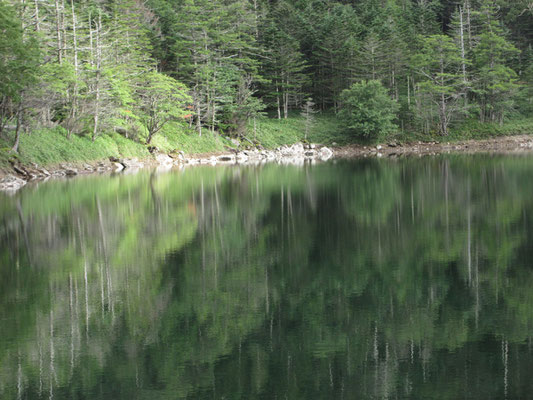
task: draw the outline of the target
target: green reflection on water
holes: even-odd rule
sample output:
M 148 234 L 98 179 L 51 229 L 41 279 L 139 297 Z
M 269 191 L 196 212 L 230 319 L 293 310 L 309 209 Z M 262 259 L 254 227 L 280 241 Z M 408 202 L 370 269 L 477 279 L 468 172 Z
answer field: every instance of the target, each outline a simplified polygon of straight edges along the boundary
M 163 174 L 144 172 L 134 176 L 93 177 L 43 183 L 0 198 L 0 398 L 71 399 L 278 398 L 298 399 L 321 398 L 527 398 L 533 389 L 531 341 L 533 330 L 533 184 L 533 158 L 478 155 L 396 160 L 362 160 L 301 167 L 278 166 L 197 168 Z

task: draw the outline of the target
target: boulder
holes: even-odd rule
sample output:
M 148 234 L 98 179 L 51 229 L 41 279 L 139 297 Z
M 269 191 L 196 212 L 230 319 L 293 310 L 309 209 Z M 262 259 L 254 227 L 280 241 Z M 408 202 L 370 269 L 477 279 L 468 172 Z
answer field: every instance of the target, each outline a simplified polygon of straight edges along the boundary
M 321 147 L 318 152 L 318 156 L 321 160 L 325 161 L 329 159 L 333 156 L 333 151 L 327 147 Z
M 291 150 L 294 155 L 300 155 L 304 153 L 305 149 L 304 150 L 304 145 L 301 143 L 296 143 L 291 146 Z
M 19 189 L 25 185 L 26 181 L 13 175 L 8 175 L 0 179 L 0 190 L 5 191 L 15 191 Z
M 172 165 L 174 161 L 173 159 L 166 154 L 157 154 L 155 158 L 159 165 Z
M 66 168 L 64 171 L 65 175 L 68 176 L 73 176 L 78 175 L 78 170 L 74 168 Z
M 232 163 L 236 162 L 236 156 L 233 154 L 225 154 L 218 157 L 217 158 L 217 162 L 226 163 Z
M 137 158 L 134 158 L 130 159 L 122 159 L 119 161 L 124 167 L 125 168 L 136 169 L 141 168 L 143 167 L 143 163 L 138 161 L 138 159 Z
M 249 158 L 248 155 L 243 152 L 238 152 L 236 156 L 236 161 L 239 163 L 243 163 L 247 162 Z

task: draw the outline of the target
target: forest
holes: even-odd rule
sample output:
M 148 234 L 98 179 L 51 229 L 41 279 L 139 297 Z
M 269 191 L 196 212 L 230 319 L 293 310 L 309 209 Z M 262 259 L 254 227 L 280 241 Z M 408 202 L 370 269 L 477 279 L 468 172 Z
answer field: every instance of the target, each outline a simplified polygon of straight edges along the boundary
M 161 147 L 166 135 L 224 140 L 233 137 L 256 139 L 261 121 L 277 122 L 297 117 L 302 132 L 326 117 L 336 121 L 346 140 L 386 140 L 390 135 L 449 136 L 454 129 L 504 124 L 530 117 L 533 112 L 533 3 L 529 0 L 364 0 L 338 1 L 318 0 L 1 0 L 0 9 L 0 139 L 3 152 L 17 153 L 22 139 L 37 133 L 65 139 L 65 147 L 77 138 L 107 146 L 109 136 L 126 148 L 130 142 Z

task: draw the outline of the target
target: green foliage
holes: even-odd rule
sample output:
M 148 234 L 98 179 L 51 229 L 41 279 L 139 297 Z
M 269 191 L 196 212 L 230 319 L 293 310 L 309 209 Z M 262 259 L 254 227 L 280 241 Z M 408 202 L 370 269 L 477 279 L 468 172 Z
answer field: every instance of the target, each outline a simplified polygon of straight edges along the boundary
M 149 144 L 155 134 L 161 130 L 169 121 L 176 121 L 183 118 L 187 114 L 186 109 L 186 105 L 191 102 L 191 98 L 187 94 L 184 86 L 171 77 L 162 74 L 157 72 L 151 72 L 144 74 L 141 78 L 141 86 L 138 90 L 139 102 L 139 112 L 140 118 L 149 133 L 146 142 Z
M 340 117 L 344 122 L 348 131 L 356 137 L 364 138 L 372 141 L 384 139 L 398 128 L 393 122 L 399 107 L 397 103 L 391 99 L 386 90 L 380 82 L 375 80 L 371 80 L 354 84 L 350 88 L 343 91 L 341 96 L 342 106 Z
M 257 122 L 265 113 L 288 119 L 292 112 L 301 110 L 307 98 L 312 98 L 316 108 L 323 113 L 338 113 L 342 105 L 341 93 L 356 83 L 372 80 L 380 81 L 392 99 L 401 105 L 395 121 L 411 134 L 446 135 L 462 122 L 476 116 L 483 122 L 503 124 L 512 119 L 529 115 L 532 107 L 531 82 L 533 14 L 527 1 L 485 0 L 454 2 L 450 0 L 361 0 L 356 2 L 301 0 L 296 1 L 238 0 L 152 0 L 145 2 L 130 0 L 43 3 L 39 1 L 24 3 L 9 0 L 1 4 L 0 25 L 2 36 L 0 43 L 0 133 L 18 143 L 21 135 L 43 128 L 49 129 L 59 125 L 67 131 L 67 136 L 90 135 L 93 139 L 112 131 L 120 131 L 131 142 L 153 142 L 162 132 L 167 133 L 166 124 L 184 119 L 200 138 L 207 133 L 208 139 L 191 140 L 201 146 L 225 142 L 219 136 L 253 137 L 257 132 Z M 378 136 L 367 123 L 360 136 Z M 290 135 L 286 139 L 278 138 L 271 143 L 288 142 Z M 353 139 L 355 135 L 348 135 L 337 143 Z
M 38 64 L 39 52 L 35 38 L 31 37 L 25 37 L 22 25 L 22 21 L 17 17 L 15 10 L 10 4 L 3 1 L 0 4 L 0 31 L 2 34 L 0 40 L 0 95 L 3 99 L 3 103 L 7 97 L 17 102 L 19 100 L 22 90 L 32 83 L 36 81 L 36 71 Z

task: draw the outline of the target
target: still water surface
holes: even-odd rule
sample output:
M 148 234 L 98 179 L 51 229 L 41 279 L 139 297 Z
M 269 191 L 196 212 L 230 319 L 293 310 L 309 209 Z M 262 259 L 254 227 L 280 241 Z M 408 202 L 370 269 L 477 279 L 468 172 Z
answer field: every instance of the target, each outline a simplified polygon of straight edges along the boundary
M 533 157 L 476 155 L 396 160 L 357 160 L 302 167 L 281 166 L 197 168 L 161 174 L 145 171 L 133 176 L 91 177 L 41 183 L 9 196 L 0 193 L 0 399 L 357 399 L 403 398 L 422 399 L 502 399 L 531 398 L 533 388 Z

